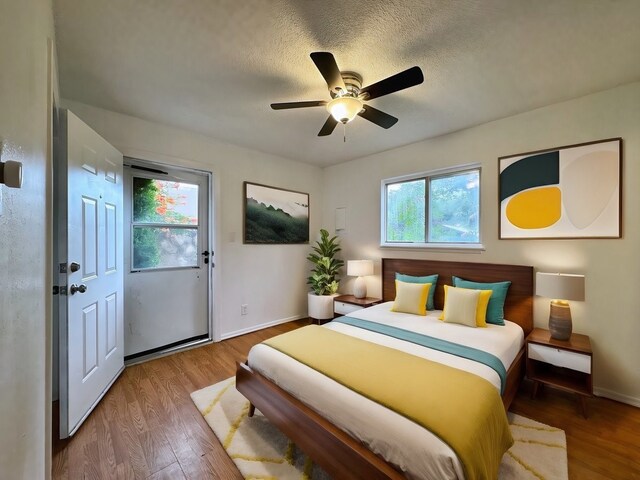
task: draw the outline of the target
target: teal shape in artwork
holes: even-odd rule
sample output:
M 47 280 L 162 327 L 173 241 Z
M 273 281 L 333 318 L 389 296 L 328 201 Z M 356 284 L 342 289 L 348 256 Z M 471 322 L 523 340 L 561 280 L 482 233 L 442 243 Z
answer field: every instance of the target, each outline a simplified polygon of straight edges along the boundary
M 519 192 L 530 188 L 548 185 L 555 185 L 559 184 L 559 151 L 554 151 L 526 157 L 519 160 L 506 167 L 500 174 L 499 179 L 499 198 L 500 202 Z

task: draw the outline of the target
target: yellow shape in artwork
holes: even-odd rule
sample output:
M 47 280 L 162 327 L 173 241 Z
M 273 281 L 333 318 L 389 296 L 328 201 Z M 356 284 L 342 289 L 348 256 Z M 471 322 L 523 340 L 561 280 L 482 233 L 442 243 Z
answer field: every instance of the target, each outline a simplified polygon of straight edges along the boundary
M 524 191 L 517 194 L 508 202 L 506 209 L 506 215 L 508 220 L 515 226 L 524 229 L 536 229 L 548 227 L 554 224 L 560 219 L 561 213 L 561 190 L 556 186 L 535 189 Z

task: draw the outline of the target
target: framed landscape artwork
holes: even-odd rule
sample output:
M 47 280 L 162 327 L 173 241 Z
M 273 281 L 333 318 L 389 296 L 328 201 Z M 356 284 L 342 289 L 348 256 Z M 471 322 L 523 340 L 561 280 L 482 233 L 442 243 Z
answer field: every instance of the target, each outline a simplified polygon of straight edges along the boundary
M 244 181 L 244 244 L 304 244 L 309 242 L 309 194 L 257 184 Z
M 610 139 L 503 157 L 499 157 L 499 239 L 621 238 L 622 152 L 622 138 Z

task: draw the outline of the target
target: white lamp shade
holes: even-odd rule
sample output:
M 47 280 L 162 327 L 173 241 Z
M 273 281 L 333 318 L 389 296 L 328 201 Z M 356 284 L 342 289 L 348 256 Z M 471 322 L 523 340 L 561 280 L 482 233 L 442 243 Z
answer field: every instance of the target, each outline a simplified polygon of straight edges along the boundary
M 585 297 L 585 277 L 581 275 L 554 273 L 548 273 L 536 272 L 536 295 L 549 298 L 563 300 L 584 301 Z
M 363 102 L 356 97 L 344 96 L 342 97 L 336 97 L 328 103 L 326 107 L 336 121 L 344 123 L 350 122 L 363 108 Z
M 373 262 L 370 260 L 353 260 L 347 262 L 347 276 L 364 276 L 373 275 L 374 272 L 373 267 Z

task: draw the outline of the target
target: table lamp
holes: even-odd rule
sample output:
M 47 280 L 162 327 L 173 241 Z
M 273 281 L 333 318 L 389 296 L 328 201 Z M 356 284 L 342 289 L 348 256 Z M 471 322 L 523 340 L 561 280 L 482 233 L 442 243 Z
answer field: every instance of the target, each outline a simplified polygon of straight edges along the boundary
M 584 281 L 585 277 L 581 275 L 554 273 L 548 273 L 536 272 L 536 295 L 551 298 L 549 321 L 549 329 L 551 338 L 558 340 L 569 340 L 572 330 L 572 323 L 570 307 L 568 300 L 583 301 L 585 297 Z
M 356 276 L 358 277 L 355 282 L 353 290 L 353 295 L 357 298 L 365 298 L 367 294 L 365 280 L 361 277 L 374 274 L 373 263 L 371 260 L 351 260 L 347 262 L 347 276 Z

